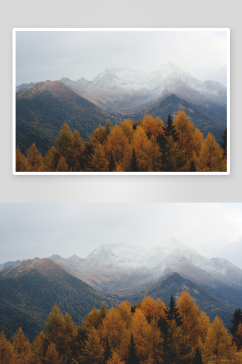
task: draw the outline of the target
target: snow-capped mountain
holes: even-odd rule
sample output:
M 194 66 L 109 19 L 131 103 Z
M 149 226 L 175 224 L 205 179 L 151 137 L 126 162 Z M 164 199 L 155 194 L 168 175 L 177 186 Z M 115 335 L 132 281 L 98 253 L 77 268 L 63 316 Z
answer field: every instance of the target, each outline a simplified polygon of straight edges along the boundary
M 53 255 L 48 258 L 56 262 L 69 272 L 78 277 L 90 285 L 102 291 L 117 293 L 127 293 L 149 285 L 169 273 L 176 272 L 185 278 L 197 283 L 205 285 L 212 285 L 219 281 L 231 285 L 242 287 L 242 270 L 225 259 L 217 258 L 208 259 L 195 250 L 174 238 L 170 238 L 163 241 L 156 247 L 147 248 L 125 244 L 103 244 L 94 250 L 84 259 L 74 255 L 69 258 L 63 258 L 58 255 Z M 21 262 L 9 262 L 13 266 Z
M 209 284 L 215 279 L 221 280 L 230 284 L 242 286 L 242 270 L 225 259 L 218 258 L 208 259 L 195 250 L 191 248 L 174 238 L 170 238 L 163 241 L 157 246 L 149 249 L 137 246 L 133 246 L 125 244 L 112 244 L 102 245 L 95 249 L 84 259 L 77 257 L 74 263 L 72 258 L 60 261 L 60 257 L 53 256 L 49 258 L 65 264 L 70 268 L 82 279 L 91 285 L 102 290 L 113 291 L 126 290 L 143 285 L 147 285 L 151 281 L 153 281 L 170 272 L 177 272 L 185 277 L 190 279 L 196 283 L 200 281 Z
M 168 88 L 175 85 L 179 82 L 190 88 L 190 95 L 193 90 L 195 94 L 194 98 L 190 96 L 188 101 L 194 100 L 194 104 L 199 104 L 204 103 L 208 100 L 222 104 L 226 104 L 227 96 L 227 92 L 226 87 L 215 81 L 203 81 L 199 80 L 191 74 L 183 70 L 171 62 L 168 62 L 152 72 L 147 72 L 140 70 L 135 70 L 127 67 L 121 68 L 114 68 L 106 69 L 98 74 L 91 82 L 82 77 L 77 81 L 73 81 L 65 77 L 59 81 L 72 86 L 79 90 L 84 96 L 98 106 L 110 111 L 127 112 L 134 112 L 137 108 L 149 106 L 153 102 L 166 93 Z M 186 101 L 186 94 L 184 98 Z

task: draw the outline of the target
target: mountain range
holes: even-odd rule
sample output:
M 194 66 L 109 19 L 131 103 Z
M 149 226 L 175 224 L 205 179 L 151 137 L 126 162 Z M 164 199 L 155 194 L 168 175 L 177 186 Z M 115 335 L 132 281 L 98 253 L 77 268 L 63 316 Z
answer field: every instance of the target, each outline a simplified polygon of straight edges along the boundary
M 108 118 L 113 123 L 129 118 L 135 121 L 147 114 L 160 118 L 166 123 L 168 114 L 175 116 L 179 108 L 183 108 L 196 127 L 202 131 L 205 138 L 209 131 L 214 134 L 218 142 L 222 141 L 221 137 L 227 122 L 227 88 L 215 81 L 202 81 L 170 62 L 153 71 L 148 73 L 141 70 L 136 70 L 128 68 L 116 68 L 106 69 L 100 73 L 91 81 L 81 78 L 75 81 L 65 77 L 57 81 L 48 81 L 36 83 L 23 84 L 16 87 L 16 113 L 17 143 L 23 151 L 27 149 L 33 141 L 43 153 L 53 145 L 60 127 L 66 120 L 71 128 L 76 128 L 86 141 L 92 132 L 99 124 L 104 125 Z
M 174 238 L 170 238 L 151 248 L 146 248 L 124 244 L 114 244 L 102 245 L 95 249 L 84 259 L 74 255 L 69 258 L 63 258 L 58 255 L 53 255 L 48 258 L 13 262 L 9 262 L 0 265 L 0 275 L 1 293 L 6 289 L 7 293 L 0 298 L 6 307 L 6 302 L 10 303 L 10 308 L 17 304 L 21 308 L 23 304 L 21 300 L 25 297 L 31 297 L 23 291 L 18 291 L 21 287 L 32 287 L 30 283 L 26 286 L 25 281 L 32 281 L 39 285 L 40 292 L 44 292 L 47 286 L 52 289 L 52 283 L 55 287 L 56 296 L 52 301 L 62 302 L 57 290 L 65 289 L 71 284 L 67 280 L 71 281 L 75 287 L 81 284 L 85 285 L 86 289 L 90 289 L 90 297 L 94 296 L 93 301 L 101 303 L 101 298 L 106 301 L 119 303 L 123 299 L 127 299 L 133 303 L 149 294 L 154 298 L 161 298 L 167 304 L 171 294 L 177 298 L 183 289 L 187 289 L 193 298 L 210 317 L 220 314 L 225 323 L 229 325 L 230 316 L 235 308 L 241 306 L 242 298 L 242 270 L 225 259 L 217 258 L 208 259 L 195 250 Z M 21 298 L 20 303 L 16 302 L 17 296 Z M 65 293 L 64 297 L 68 297 L 69 293 Z M 23 307 L 27 307 L 25 302 Z

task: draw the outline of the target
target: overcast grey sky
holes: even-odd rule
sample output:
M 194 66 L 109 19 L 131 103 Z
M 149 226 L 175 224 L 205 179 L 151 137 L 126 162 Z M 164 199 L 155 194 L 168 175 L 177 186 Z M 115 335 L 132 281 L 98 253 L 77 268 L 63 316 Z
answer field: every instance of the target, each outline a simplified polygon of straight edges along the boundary
M 37 257 L 42 258 L 57 254 L 67 258 L 75 254 L 84 258 L 94 249 L 103 244 L 127 243 L 131 245 L 149 247 L 157 245 L 169 237 L 174 237 L 208 257 L 224 257 L 242 269 L 242 204 L 194 203 L 187 204 L 165 203 L 130 203 L 88 204 L 42 203 L 9 203 L 0 205 L 0 263 Z
M 163 64 L 170 61 L 201 80 L 215 80 L 226 86 L 227 82 L 227 32 L 218 31 L 91 31 L 16 31 L 16 85 L 47 80 L 58 80 L 63 77 L 67 77 L 75 81 L 83 77 L 91 81 L 99 73 L 108 68 L 129 67 L 135 69 L 141 69 L 145 71 L 151 71 L 157 69 Z

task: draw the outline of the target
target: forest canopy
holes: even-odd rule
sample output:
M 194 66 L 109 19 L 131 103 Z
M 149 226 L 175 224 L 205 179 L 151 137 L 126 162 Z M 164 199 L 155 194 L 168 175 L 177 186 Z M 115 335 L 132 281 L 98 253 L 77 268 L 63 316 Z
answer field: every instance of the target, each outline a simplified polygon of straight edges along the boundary
M 89 141 L 85 142 L 80 136 L 77 130 L 71 131 L 67 123 L 62 126 L 55 144 L 44 156 L 39 152 L 34 142 L 23 155 L 18 145 L 16 151 L 16 172 L 23 172 L 227 172 L 227 129 L 222 136 L 224 140 L 220 147 L 210 132 L 205 139 L 202 134 L 189 119 L 183 109 L 179 110 L 173 120 L 169 114 L 166 125 L 160 118 L 154 118 L 148 115 L 134 123 L 131 119 L 126 119 L 118 125 L 112 126 L 109 119 L 104 127 L 100 125 L 90 136 Z
M 0 335 L 0 364 L 81 364 L 197 364 L 208 364 L 217 363 L 238 364 L 242 362 L 242 317 L 241 310 L 237 309 L 232 317 L 230 332 L 225 328 L 222 321 L 217 315 L 212 323 L 208 317 L 198 306 L 187 291 L 182 291 L 177 301 L 171 296 L 168 308 L 160 299 L 155 300 L 149 296 L 132 306 L 128 301 L 124 301 L 115 308 L 107 309 L 105 302 L 98 310 L 94 308 L 85 318 L 81 326 L 76 325 L 68 313 L 63 315 L 57 305 L 54 306 L 46 323 L 45 330 L 40 332 L 31 344 L 20 327 L 8 342 L 3 331 Z

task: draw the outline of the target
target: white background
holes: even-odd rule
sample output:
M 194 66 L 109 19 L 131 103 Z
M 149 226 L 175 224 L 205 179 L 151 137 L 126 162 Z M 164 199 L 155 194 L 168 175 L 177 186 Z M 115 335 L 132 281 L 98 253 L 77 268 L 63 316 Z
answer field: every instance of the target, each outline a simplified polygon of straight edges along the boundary
M 229 1 L 205 0 L 201 2 L 195 1 L 125 0 L 121 1 L 109 0 L 95 0 L 61 2 L 60 0 L 44 0 L 40 1 L 26 0 L 16 1 L 10 0 L 1 6 L 0 36 L 1 40 L 1 78 L 0 96 L 1 104 L 1 126 L 0 141 L 1 175 L 0 202 L 154 202 L 242 202 L 242 174 L 241 170 L 242 148 L 242 105 L 241 84 L 242 56 L 241 37 L 242 33 L 241 8 L 239 1 L 233 0 Z M 231 174 L 227 176 L 124 176 L 13 176 L 12 171 L 12 28 L 50 28 L 121 27 L 189 28 L 187 27 L 230 28 L 231 45 Z

